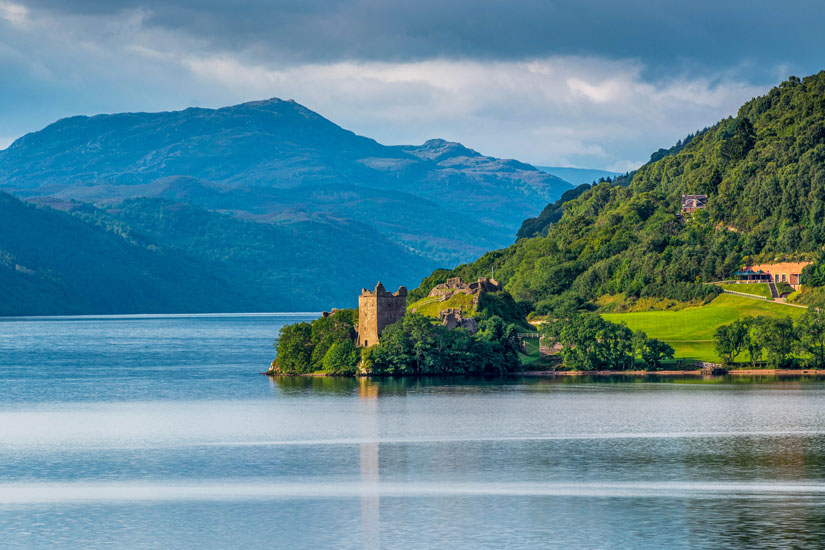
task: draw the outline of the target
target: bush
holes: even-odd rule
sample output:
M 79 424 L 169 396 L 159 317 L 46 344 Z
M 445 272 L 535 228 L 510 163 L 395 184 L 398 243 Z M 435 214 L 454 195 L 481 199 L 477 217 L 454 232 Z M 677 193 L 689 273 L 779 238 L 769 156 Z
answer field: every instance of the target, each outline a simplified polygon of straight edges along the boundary
M 355 332 L 354 323 L 357 318 L 357 310 L 345 309 L 315 320 L 310 323 L 304 322 L 287 325 L 281 328 L 279 336 L 275 342 L 277 354 L 272 371 L 284 374 L 302 374 L 319 371 L 338 373 L 339 369 L 350 370 L 344 356 L 335 356 L 335 367 L 329 371 L 325 359 L 335 344 L 348 344 L 354 348 Z M 343 348 L 334 353 L 345 354 Z
M 353 375 L 357 372 L 357 368 L 360 357 L 360 352 L 353 342 L 349 340 L 344 340 L 335 343 L 331 346 L 323 357 L 322 364 L 324 372 L 337 375 Z

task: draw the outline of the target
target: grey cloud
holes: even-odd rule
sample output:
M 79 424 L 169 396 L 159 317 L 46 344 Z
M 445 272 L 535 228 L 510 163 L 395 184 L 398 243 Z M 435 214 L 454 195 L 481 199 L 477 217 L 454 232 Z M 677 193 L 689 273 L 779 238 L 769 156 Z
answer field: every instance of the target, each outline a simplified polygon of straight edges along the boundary
M 517 2 L 494 0 L 352 0 L 221 1 L 215 0 L 125 0 L 99 1 L 30 0 L 29 7 L 70 14 L 109 15 L 125 10 L 142 10 L 147 14 L 146 25 L 186 34 L 203 41 L 215 50 L 272 58 L 281 64 L 349 60 L 406 61 L 439 57 L 492 60 L 509 60 L 556 55 L 590 55 L 618 59 L 632 58 L 644 61 L 648 69 L 658 74 L 735 67 L 761 81 L 776 80 L 775 67 L 780 64 L 794 70 L 813 72 L 825 54 L 821 32 L 825 25 L 825 13 L 819 0 L 777 2 L 773 0 L 695 0 L 688 2 L 577 0 L 522 0 Z
M 787 2 L 780 13 L 765 0 L 710 3 L 703 0 L 664 9 L 659 3 L 525 1 L 518 4 L 477 0 L 398 2 L 387 0 L 294 0 L 286 2 L 219 2 L 215 0 L 114 0 L 108 1 L 0 0 L 0 149 L 14 136 L 35 130 L 63 116 L 123 111 L 176 109 L 194 105 L 214 107 L 274 96 L 293 98 L 350 129 L 388 143 L 416 143 L 435 136 L 461 141 L 488 154 L 510 156 L 541 164 L 573 164 L 597 167 L 628 167 L 646 159 L 651 151 L 732 113 L 744 101 L 794 72 L 800 76 L 820 70 L 823 57 L 822 15 L 813 2 Z M 3 6 L 24 2 L 30 13 L 9 18 Z

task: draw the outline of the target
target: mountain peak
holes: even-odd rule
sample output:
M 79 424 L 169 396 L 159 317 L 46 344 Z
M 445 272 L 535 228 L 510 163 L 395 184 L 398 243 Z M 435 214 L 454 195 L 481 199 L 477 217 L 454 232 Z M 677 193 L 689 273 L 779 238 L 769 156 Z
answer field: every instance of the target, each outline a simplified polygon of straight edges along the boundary
M 438 138 L 427 140 L 423 145 L 408 149 L 408 152 L 424 160 L 439 162 L 447 158 L 460 157 L 481 157 L 480 153 L 466 147 L 462 143 L 448 141 L 443 139 Z
M 220 109 L 232 109 L 248 107 L 263 108 L 269 108 L 273 107 L 278 108 L 288 107 L 305 109 L 307 108 L 298 103 L 293 99 L 286 99 L 286 100 L 276 97 L 266 99 L 249 101 L 226 107 Z

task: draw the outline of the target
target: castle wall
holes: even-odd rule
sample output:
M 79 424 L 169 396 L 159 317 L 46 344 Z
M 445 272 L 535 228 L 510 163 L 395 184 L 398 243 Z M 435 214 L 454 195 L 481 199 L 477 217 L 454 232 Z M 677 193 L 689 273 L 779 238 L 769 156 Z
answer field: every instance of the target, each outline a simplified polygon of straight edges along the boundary
M 378 298 L 378 338 L 386 327 L 402 319 L 406 313 L 406 293 L 403 295 L 391 295 Z
M 378 344 L 377 307 L 377 301 L 374 296 L 362 294 L 359 298 L 358 345 L 363 347 Z
M 387 292 L 379 281 L 374 291 L 363 289 L 359 299 L 358 345 L 365 347 L 374 345 L 379 343 L 380 337 L 386 327 L 402 319 L 406 313 L 406 305 L 407 289 L 403 286 L 395 293 Z

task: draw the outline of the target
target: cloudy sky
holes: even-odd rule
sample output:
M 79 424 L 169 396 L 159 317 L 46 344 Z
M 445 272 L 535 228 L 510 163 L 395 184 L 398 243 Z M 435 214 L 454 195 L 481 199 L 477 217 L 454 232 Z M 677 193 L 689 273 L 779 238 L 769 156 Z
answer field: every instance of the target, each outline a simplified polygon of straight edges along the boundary
M 825 68 L 825 13 L 820 0 L 699 0 L 683 1 L 621 0 L 281 0 L 0 0 L 0 149 L 23 134 L 68 115 L 143 110 L 173 110 L 192 106 L 215 107 L 271 97 L 292 98 L 347 128 L 387 144 L 420 143 L 434 136 L 459 141 L 484 153 L 548 165 L 564 165 L 622 170 L 638 167 L 652 151 L 736 111 L 738 105 L 791 75 L 804 76 Z

